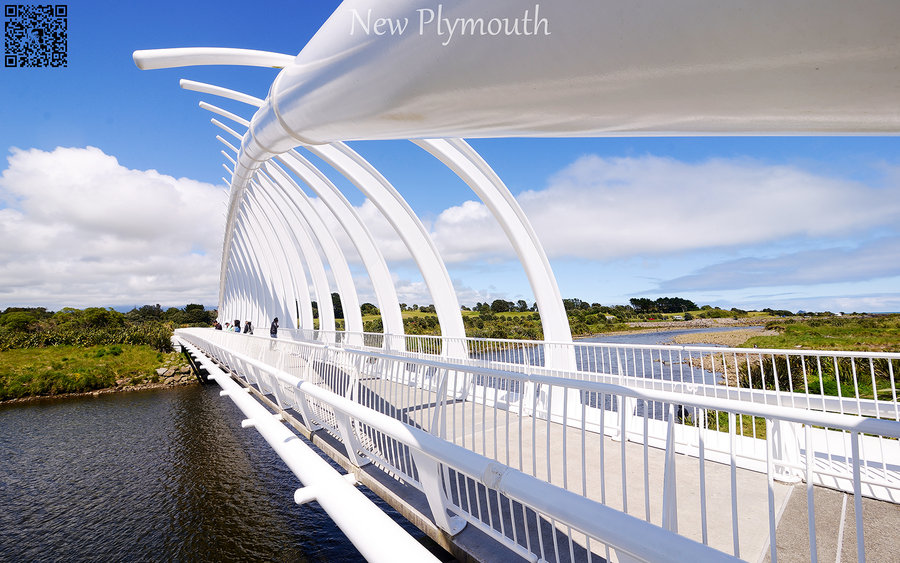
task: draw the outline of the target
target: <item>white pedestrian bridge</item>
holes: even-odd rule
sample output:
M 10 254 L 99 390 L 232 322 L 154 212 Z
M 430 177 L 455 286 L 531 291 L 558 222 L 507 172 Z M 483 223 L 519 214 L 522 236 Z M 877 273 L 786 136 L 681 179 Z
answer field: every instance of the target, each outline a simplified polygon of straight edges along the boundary
M 353 487 L 362 482 L 456 556 L 475 559 L 701 561 L 736 558 L 755 560 L 895 560 L 900 426 L 895 379 L 900 357 L 890 354 L 573 344 L 556 277 L 533 227 L 497 173 L 463 138 L 501 137 L 897 134 L 900 130 L 900 13 L 896 0 L 819 0 L 757 0 L 750 8 L 743 2 L 638 2 L 561 0 L 540 4 L 505 1 L 345 0 L 298 55 L 236 49 L 195 48 L 136 51 L 133 60 L 143 69 L 205 65 L 245 65 L 278 69 L 266 93 L 182 79 L 182 88 L 223 99 L 221 107 L 202 99 L 200 108 L 215 113 L 230 187 L 217 302 L 221 322 L 249 318 L 263 329 L 276 316 L 283 322 L 279 339 L 209 330 L 178 330 L 176 338 L 242 411 L 298 476 L 297 503 L 318 501 L 368 560 L 422 560 L 430 555 Z M 410 140 L 469 186 L 506 235 L 531 286 L 545 341 L 535 342 L 467 339 L 457 296 L 443 258 L 422 221 L 390 180 L 347 141 Z M 440 325 L 441 337 L 406 336 L 394 278 L 377 239 L 338 185 L 358 188 L 404 244 L 429 293 Z M 363 287 L 371 288 L 385 334 L 365 334 L 359 305 Z M 450 40 L 434 26 L 403 26 L 429 14 L 466 32 Z M 298 437 L 299 432 L 350 473 L 340 476 Z M 340 294 L 346 331 L 337 331 L 331 293 Z M 522 21 L 522 34 L 502 32 L 511 21 Z
M 896 548 L 892 531 L 900 519 L 900 421 L 895 382 L 900 354 L 882 354 L 466 339 L 467 359 L 448 359 L 440 350 L 453 345 L 442 338 L 296 331 L 276 340 L 207 329 L 182 329 L 175 336 L 248 415 L 244 426 L 289 425 L 339 462 L 355 480 L 371 488 L 442 545 L 458 555 L 481 560 L 507 560 L 516 555 L 528 560 L 706 561 L 732 558 L 800 560 L 891 560 Z M 330 490 L 310 484 L 297 492 L 298 503 L 317 499 L 368 558 L 396 560 L 398 556 L 388 535 L 360 539 L 355 535 L 374 526 L 348 503 L 328 501 Z M 549 347 L 565 349 L 577 356 L 577 368 L 565 373 L 542 365 Z M 279 450 L 290 433 L 268 438 L 305 486 L 310 477 L 290 463 L 293 454 Z M 824 381 L 843 381 L 839 395 L 828 395 Z M 878 390 L 867 397 L 861 388 Z

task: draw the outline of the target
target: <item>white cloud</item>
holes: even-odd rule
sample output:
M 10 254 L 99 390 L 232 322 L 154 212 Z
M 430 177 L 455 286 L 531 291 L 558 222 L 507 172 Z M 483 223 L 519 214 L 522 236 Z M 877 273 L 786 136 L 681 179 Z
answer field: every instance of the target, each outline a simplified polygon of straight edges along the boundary
M 546 189 L 522 192 L 518 198 L 551 258 L 571 257 L 600 260 L 762 244 L 794 237 L 809 238 L 837 236 L 895 223 L 900 213 L 900 182 L 885 188 L 870 187 L 853 181 L 824 177 L 790 166 L 773 166 L 750 160 L 712 160 L 695 164 L 651 156 L 636 158 L 605 158 L 584 156 L 551 178 Z M 434 225 L 434 236 L 445 258 L 456 261 L 511 256 L 512 248 L 482 203 L 469 201 L 441 212 Z
M 791 253 L 769 258 L 746 258 L 723 262 L 705 267 L 689 275 L 666 281 L 660 284 L 659 291 L 687 291 L 795 285 L 812 285 L 824 283 L 863 281 L 900 276 L 900 236 L 876 240 L 853 248 L 829 248 Z
M 177 305 L 195 301 L 215 305 L 223 228 L 222 203 L 227 196 L 220 187 L 185 178 L 176 179 L 153 170 L 132 170 L 121 166 L 115 158 L 94 147 L 80 148 L 58 148 L 51 152 L 13 149 L 0 179 L 0 198 L 7 206 L 0 211 L 0 302 L 8 305 L 75 306 L 109 306 L 154 303 Z

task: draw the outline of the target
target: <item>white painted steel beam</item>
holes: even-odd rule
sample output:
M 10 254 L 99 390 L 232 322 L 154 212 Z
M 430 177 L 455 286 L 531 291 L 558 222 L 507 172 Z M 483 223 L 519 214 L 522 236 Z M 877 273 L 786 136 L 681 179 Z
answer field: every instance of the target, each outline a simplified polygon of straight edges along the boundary
M 317 299 L 320 328 L 327 331 L 335 331 L 335 319 L 331 295 L 331 290 L 326 271 L 315 243 L 303 226 L 299 224 L 290 230 L 294 246 L 289 250 L 285 248 L 280 259 L 284 262 L 289 261 L 294 254 L 298 253 L 304 263 L 308 265 Z M 258 181 L 263 182 L 263 187 L 251 181 L 251 188 L 246 195 L 256 201 L 258 205 L 263 205 L 262 200 L 258 198 L 253 188 L 259 187 L 260 191 L 271 191 L 270 179 L 257 175 Z M 267 215 L 274 215 L 278 213 L 266 202 Z M 279 238 L 283 240 L 288 236 L 285 232 L 281 232 Z M 284 224 L 285 229 L 289 228 Z
M 321 311 L 320 325 L 327 330 L 334 330 L 334 319 L 330 293 L 327 283 L 327 277 L 320 275 L 321 261 L 316 251 L 310 259 L 310 251 L 316 247 L 313 243 L 304 240 L 293 247 L 303 256 L 307 257 L 309 267 L 307 270 L 312 279 Z M 294 256 L 294 252 L 290 252 L 283 246 L 284 234 L 270 242 L 263 232 L 262 237 L 266 242 L 266 248 L 273 244 L 279 246 L 282 251 L 281 259 L 272 256 L 271 260 L 279 270 L 284 268 L 283 264 Z M 276 301 L 283 301 L 280 305 L 274 309 L 278 311 L 264 316 L 268 318 L 276 317 L 293 319 L 294 316 L 286 302 L 288 296 L 286 292 L 282 292 Z M 305 328 L 312 328 L 311 304 L 305 302 L 301 315 L 301 321 L 305 323 Z M 211 122 L 236 138 L 241 138 L 237 132 L 216 119 L 212 119 Z M 324 289 L 328 291 L 327 298 L 323 304 L 321 293 Z M 298 268 L 302 269 L 301 264 L 294 264 Z M 238 204 L 243 206 L 245 202 L 243 200 Z
M 345 0 L 273 84 L 265 114 L 278 114 L 277 122 L 261 115 L 254 130 L 260 145 L 276 151 L 281 137 L 313 144 L 339 141 L 411 138 L 809 134 L 897 134 L 900 130 L 900 11 L 895 0 L 756 0 L 752 2 L 643 2 L 559 0 L 539 3 L 510 0 L 460 0 L 450 3 L 403 0 L 375 5 L 369 0 Z M 519 34 L 468 32 L 450 37 L 446 24 L 439 35 L 437 22 L 482 20 L 485 26 L 493 18 L 515 22 Z M 409 18 L 411 30 L 398 34 L 350 33 L 357 14 L 368 14 L 396 22 Z
M 363 326 L 358 296 L 347 261 L 336 240 L 305 193 L 283 169 L 270 161 L 266 165 L 272 186 L 279 190 L 285 207 L 274 205 L 275 210 L 290 209 L 300 214 L 295 218 L 309 226 L 309 234 L 319 243 L 330 265 L 342 302 L 346 330 L 352 332 L 363 332 Z M 246 126 L 250 123 L 241 117 L 211 104 L 201 101 L 199 105 L 203 109 L 213 112 Z M 217 136 L 220 141 L 237 153 L 238 149 L 221 137 Z M 237 164 L 232 157 L 223 151 L 224 155 L 234 164 Z M 330 330 L 321 324 L 320 329 Z
M 261 106 L 264 102 L 263 100 L 245 93 L 210 84 L 184 79 L 179 80 L 180 87 L 184 89 L 218 96 L 244 103 L 257 107 Z
M 524 212 L 506 186 L 490 166 L 468 143 L 461 139 L 421 139 L 412 141 L 437 158 L 468 184 L 493 215 L 509 239 L 524 269 L 531 286 L 540 315 L 544 339 L 556 342 L 571 342 L 571 331 L 557 282 L 543 248 Z M 551 369 L 572 370 L 576 368 L 574 353 L 569 349 L 548 346 L 545 352 L 545 366 Z
M 357 252 L 371 280 L 381 314 L 385 334 L 404 335 L 404 327 L 395 286 L 383 255 L 376 244 L 373 236 L 352 205 L 334 184 L 316 167 L 296 151 L 292 150 L 277 157 L 279 161 L 302 180 L 318 197 L 344 229 Z
M 317 305 L 319 313 L 319 325 L 322 330 L 331 332 L 335 330 L 334 312 L 330 289 L 321 259 L 310 234 L 299 224 L 297 229 L 284 228 L 290 232 L 295 244 L 290 250 L 283 246 L 284 230 L 274 243 L 279 245 L 282 249 L 282 257 L 281 262 L 290 261 L 295 252 L 299 252 L 309 267 L 308 271 L 313 281 L 313 285 L 317 298 Z M 237 132 L 213 118 L 213 123 L 236 138 L 241 138 Z M 312 319 L 304 328 L 312 328 Z M 359 330 L 362 330 L 361 316 L 359 318 Z M 236 121 L 241 121 L 240 117 L 234 116 Z M 222 115 L 229 113 L 222 110 Z M 270 177 L 268 181 L 273 181 Z
M 248 203 L 256 202 L 249 208 L 260 208 L 259 221 L 267 221 L 270 227 L 266 235 L 266 247 L 278 246 L 280 253 L 272 253 L 271 260 L 278 262 L 278 270 L 285 269 L 289 272 L 303 268 L 304 263 L 312 280 L 318 303 L 320 327 L 331 327 L 334 331 L 334 314 L 331 305 L 331 293 L 324 267 L 314 243 L 303 228 L 292 228 L 284 218 L 267 199 L 266 189 L 252 182 L 246 194 Z M 282 298 L 285 302 L 282 314 L 288 313 L 291 309 L 286 305 L 287 297 L 286 291 Z M 323 307 L 323 298 L 327 301 Z M 294 244 L 288 245 L 288 241 Z M 295 260 L 295 256 L 301 260 Z M 313 328 L 310 324 L 307 328 Z
M 375 244 L 374 238 L 362 222 L 351 205 L 330 180 L 308 161 L 295 151 L 290 150 L 288 154 L 279 155 L 283 163 L 304 180 L 326 205 L 342 225 L 356 248 L 370 276 L 382 316 L 383 326 L 386 333 L 400 335 L 404 333 L 402 318 L 394 285 L 382 254 Z M 182 80 L 180 83 L 183 88 L 224 97 L 258 107 L 263 104 L 263 100 L 236 91 L 194 81 Z M 244 119 L 223 110 L 215 112 L 239 123 L 246 123 Z M 237 138 L 241 138 L 239 134 L 217 120 L 213 120 L 214 124 Z M 232 228 L 230 218 L 226 224 L 225 249 L 230 243 L 229 233 Z M 224 268 L 220 275 L 220 303 L 224 296 Z M 230 210 L 235 200 L 233 187 L 229 205 Z M 208 104 L 200 105 L 205 109 L 211 109 Z
M 274 185 L 279 188 L 281 196 L 292 203 L 309 228 L 310 233 L 315 235 L 330 265 L 342 302 L 346 331 L 363 331 L 363 325 L 359 298 L 348 263 L 334 235 L 324 222 L 306 194 L 283 169 L 270 161 L 264 167 L 264 171 L 273 179 L 280 177 L 281 181 L 273 181 Z
M 345 144 L 334 143 L 330 145 L 304 147 L 340 172 L 363 192 L 389 222 L 401 238 L 419 269 L 434 301 L 442 335 L 454 339 L 449 341 L 442 353 L 452 357 L 465 358 L 469 355 L 464 343 L 465 333 L 460 306 L 447 269 L 432 239 L 422 223 L 397 190 L 367 161 Z
M 252 263 L 256 277 L 256 283 L 251 287 L 250 300 L 252 307 L 247 316 L 267 318 L 277 316 L 284 309 L 279 303 L 279 293 L 276 287 L 278 281 L 283 282 L 282 267 L 275 263 L 276 258 L 266 241 L 258 212 L 249 205 L 242 205 L 240 212 L 242 231 L 247 240 L 244 248 L 248 255 L 252 256 Z
M 224 65 L 264 67 L 281 69 L 291 64 L 295 60 L 293 56 L 264 51 L 245 49 L 208 47 L 198 48 L 178 48 L 143 50 L 138 50 L 133 53 L 133 59 L 138 68 L 145 70 L 205 65 Z

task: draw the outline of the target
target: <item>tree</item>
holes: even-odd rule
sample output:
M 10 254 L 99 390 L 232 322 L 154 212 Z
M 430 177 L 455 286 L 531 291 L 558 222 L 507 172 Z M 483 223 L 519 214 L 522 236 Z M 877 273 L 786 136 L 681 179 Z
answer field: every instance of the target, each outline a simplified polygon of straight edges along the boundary
M 697 305 L 693 302 L 686 299 L 675 297 L 663 297 L 657 299 L 655 303 L 659 311 L 665 313 L 674 313 L 685 312 L 689 310 L 697 310 Z
M 123 314 L 111 308 L 108 309 L 104 308 L 95 307 L 85 309 L 82 313 L 80 321 L 83 326 L 91 328 L 122 327 L 125 323 L 125 318 Z
M 203 305 L 197 304 L 189 304 L 184 307 L 184 320 L 185 324 L 197 326 L 207 326 L 212 324 L 214 319 L 211 311 L 207 311 Z
M 25 312 L 19 311 L 11 311 L 13 312 L 4 313 L 0 319 L 0 325 L 9 330 L 14 331 L 25 331 L 30 325 L 36 321 L 35 317 Z
M 164 312 L 163 317 L 164 320 L 171 322 L 176 325 L 181 325 L 186 323 L 184 312 L 176 307 L 170 307 Z
M 380 315 L 380 311 L 374 304 L 366 302 L 360 306 L 362 316 L 363 315 Z
M 519 312 L 527 312 L 529 308 L 527 302 L 524 300 L 520 299 L 519 301 L 518 299 L 516 306 L 516 310 Z
M 629 301 L 634 309 L 636 313 L 648 313 L 657 311 L 657 307 L 655 302 L 647 298 L 631 298 Z
M 491 311 L 495 313 L 508 312 L 512 309 L 514 303 L 501 299 L 496 299 L 491 303 L 490 307 Z
M 334 291 L 331 295 L 333 304 L 334 312 L 334 319 L 342 319 L 344 318 L 341 300 L 339 294 Z
M 131 321 L 138 322 L 144 322 L 152 320 L 162 321 L 163 317 L 163 311 L 160 305 L 156 304 L 157 305 L 144 305 L 138 308 L 133 309 L 126 314 L 126 318 Z

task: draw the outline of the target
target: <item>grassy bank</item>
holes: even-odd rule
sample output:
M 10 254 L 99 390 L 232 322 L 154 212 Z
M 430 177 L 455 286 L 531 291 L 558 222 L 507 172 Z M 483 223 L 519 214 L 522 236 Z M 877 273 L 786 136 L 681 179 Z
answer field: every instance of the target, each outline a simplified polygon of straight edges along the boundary
M 31 396 L 44 396 L 92 391 L 105 388 L 124 387 L 156 382 L 160 379 L 155 370 L 164 365 L 178 365 L 183 362 L 178 354 L 160 352 L 147 345 L 112 345 L 83 347 L 79 346 L 64 345 L 45 347 L 8 350 L 0 352 L 0 401 Z
M 890 315 L 876 315 L 860 317 L 830 317 L 807 319 L 781 319 L 767 324 L 765 328 L 777 331 L 777 334 L 751 338 L 744 343 L 745 347 L 796 349 L 810 349 L 883 352 L 900 352 L 900 313 Z

